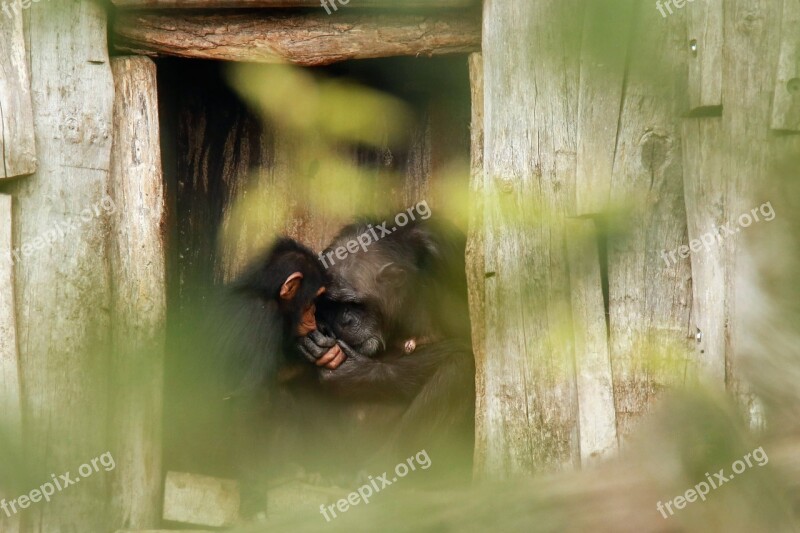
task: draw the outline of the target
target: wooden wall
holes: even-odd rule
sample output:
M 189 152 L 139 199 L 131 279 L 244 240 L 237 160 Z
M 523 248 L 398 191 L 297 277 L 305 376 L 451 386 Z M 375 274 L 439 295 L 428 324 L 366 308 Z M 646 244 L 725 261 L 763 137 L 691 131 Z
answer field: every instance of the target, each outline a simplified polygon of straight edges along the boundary
M 791 96 L 797 89 L 797 1 L 740 0 L 688 4 L 663 16 L 651 3 L 635 1 L 538 1 L 523 4 L 485 1 L 482 55 L 472 61 L 472 80 L 482 80 L 482 90 L 474 94 L 473 127 L 486 130 L 472 138 L 484 166 L 475 173 L 470 259 L 473 318 L 478 362 L 477 475 L 499 477 L 585 464 L 615 453 L 665 391 L 699 384 L 733 392 L 754 424 L 759 423 L 758 401 L 751 395 L 738 361 L 735 322 L 737 305 L 733 289 L 740 252 L 738 235 L 724 236 L 711 246 L 665 259 L 667 255 L 725 224 L 737 225 L 737 217 L 769 199 L 752 195 L 758 184 L 767 181 L 776 162 L 797 147 L 796 99 Z M 748 231 L 769 231 L 766 225 Z

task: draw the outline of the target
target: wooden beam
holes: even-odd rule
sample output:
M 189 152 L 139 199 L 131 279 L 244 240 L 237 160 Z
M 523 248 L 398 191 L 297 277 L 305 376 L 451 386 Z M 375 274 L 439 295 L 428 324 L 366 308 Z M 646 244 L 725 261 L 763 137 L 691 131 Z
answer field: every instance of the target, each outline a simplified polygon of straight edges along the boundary
M 17 9 L 0 16 L 0 180 L 32 173 L 36 170 L 36 158 L 29 67 L 23 31 L 23 20 L 21 10 Z
M 233 8 L 322 8 L 321 0 L 113 0 L 113 4 L 120 8 L 147 9 L 177 8 L 188 9 Z M 461 8 L 476 5 L 476 0 L 348 0 L 342 1 L 336 0 L 338 6 L 345 9 L 358 8 L 430 9 L 447 8 Z
M 117 465 L 112 480 L 111 503 L 112 526 L 133 528 L 156 527 L 160 522 L 161 482 L 161 425 L 166 309 L 165 238 L 164 226 L 165 200 L 164 183 L 162 175 L 156 76 L 155 64 L 146 57 L 117 57 L 111 62 L 115 85 L 110 191 L 114 203 L 112 240 L 110 244 L 111 278 L 116 282 L 112 310 L 113 327 L 112 390 L 111 445 Z
M 305 66 L 320 66 L 346 60 L 398 56 L 429 56 L 453 53 L 466 53 L 478 50 L 480 46 L 480 15 L 476 12 L 461 12 L 445 15 L 429 16 L 402 14 L 377 14 L 341 13 L 334 17 L 322 13 L 306 14 L 261 14 L 257 13 L 167 14 L 130 12 L 119 14 L 114 27 L 115 48 L 120 51 L 157 56 L 162 55 L 220 60 L 275 63 L 288 62 Z

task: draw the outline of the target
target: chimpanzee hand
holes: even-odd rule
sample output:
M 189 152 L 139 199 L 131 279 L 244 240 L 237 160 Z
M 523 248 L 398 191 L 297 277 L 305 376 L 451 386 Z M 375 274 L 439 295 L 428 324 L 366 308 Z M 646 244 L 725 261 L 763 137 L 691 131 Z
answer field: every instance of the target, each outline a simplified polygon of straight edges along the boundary
M 345 361 L 346 357 L 345 353 L 337 343 L 335 337 L 328 337 L 317 329 L 305 336 L 298 339 L 297 344 L 298 351 L 310 362 L 318 366 L 333 370 L 337 368 Z
M 344 360 L 335 366 L 324 365 L 324 368 L 320 369 L 319 374 L 320 380 L 324 383 L 332 384 L 343 383 L 351 383 L 361 378 L 363 374 L 368 374 L 374 362 L 371 358 L 363 355 L 349 346 L 343 341 L 337 339 L 337 345 L 345 356 Z

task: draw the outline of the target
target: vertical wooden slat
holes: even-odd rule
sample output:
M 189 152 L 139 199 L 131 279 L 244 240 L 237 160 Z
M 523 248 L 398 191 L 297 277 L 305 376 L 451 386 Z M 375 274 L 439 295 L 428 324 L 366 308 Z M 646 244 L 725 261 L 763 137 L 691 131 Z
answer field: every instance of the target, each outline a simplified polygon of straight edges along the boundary
M 721 127 L 727 136 L 721 156 L 727 164 L 723 171 L 727 184 L 728 221 L 739 226 L 739 217 L 768 200 L 759 194 L 763 184 L 774 178 L 776 156 L 788 148 L 797 151 L 798 135 L 774 135 L 771 131 L 773 95 L 771 89 L 776 83 L 778 59 L 784 34 L 775 30 L 783 25 L 783 4 L 770 0 L 739 0 L 726 10 L 724 32 L 726 37 L 723 96 L 725 103 Z M 728 266 L 725 293 L 727 304 L 725 319 L 727 323 L 726 382 L 729 390 L 736 394 L 754 425 L 760 424 L 757 402 L 740 367 L 737 338 L 744 333 L 733 328 L 738 306 L 748 306 L 748 301 L 735 301 L 735 282 L 740 268 L 741 236 L 746 232 L 749 238 L 757 238 L 757 233 L 774 231 L 767 222 L 759 222 L 741 230 L 726 249 Z
M 17 312 L 27 459 L 43 480 L 53 473 L 70 471 L 107 450 L 108 356 L 110 345 L 110 287 L 107 260 L 108 213 L 101 207 L 107 193 L 110 162 L 113 85 L 107 51 L 106 11 L 99 3 L 85 2 L 36 2 L 27 11 L 32 95 L 39 167 L 34 176 L 16 183 L 15 238 L 23 253 L 16 270 Z M 48 503 L 31 506 L 25 513 L 26 527 L 33 531 L 103 531 L 106 525 L 108 475 L 102 471 L 59 493 Z
M 14 264 L 12 230 L 12 197 L 0 194 L 0 429 L 10 445 L 18 449 L 22 442 L 21 398 L 14 295 Z M 7 533 L 16 533 L 19 529 L 19 516 L 7 517 L 5 513 L 0 513 L 0 530 Z M 15 498 L 16 494 L 2 494 L 2 497 Z
M 633 15 L 633 0 L 596 0 L 587 3 L 581 51 L 581 67 L 579 97 L 577 170 L 576 186 L 577 200 L 576 215 L 601 213 L 607 209 L 611 193 L 611 182 L 618 139 L 628 51 Z
M 485 251 L 483 237 L 483 207 L 484 173 L 483 157 L 484 143 L 484 95 L 483 62 L 482 53 L 470 54 L 468 61 L 469 66 L 472 109 L 471 130 L 471 166 L 469 218 L 469 229 L 466 253 L 468 292 L 472 330 L 472 346 L 476 364 L 476 414 L 485 411 L 484 400 L 486 396 L 486 339 L 485 300 Z M 477 425 L 476 430 L 476 441 L 484 441 L 486 437 L 480 432 L 484 430 L 484 425 Z M 476 464 L 479 459 L 476 455 Z
M 111 159 L 111 196 L 116 206 L 110 253 L 114 294 L 112 311 L 113 343 L 110 440 L 117 465 L 112 477 L 112 489 L 110 526 L 118 528 L 145 528 L 159 526 L 161 494 L 161 424 L 166 307 L 164 214 L 165 202 L 160 151 L 156 68 L 151 59 L 140 57 L 118 57 L 111 62 L 115 85 L 114 122 L 114 140 Z
M 709 232 L 724 233 L 718 229 L 730 221 L 730 209 L 725 199 L 729 182 L 726 172 L 726 142 L 720 118 L 685 119 L 682 129 L 685 201 L 688 224 L 687 242 L 683 243 L 678 251 L 683 258 L 689 255 L 692 269 L 693 302 L 692 307 L 694 333 L 696 337 L 695 359 L 703 375 L 717 385 L 725 384 L 725 372 L 727 325 L 726 290 L 729 249 L 733 246 L 733 235 L 692 251 L 689 246 L 693 239 L 700 243 L 701 236 Z
M 774 93 L 772 108 L 771 128 L 776 130 L 791 131 L 800 131 L 800 0 L 784 0 L 781 21 L 781 39 Z
M 575 125 L 578 111 L 579 47 L 584 2 L 569 0 L 543 0 L 534 2 L 485 2 L 483 15 L 484 103 L 484 210 L 483 225 L 484 251 L 486 355 L 482 371 L 485 385 L 477 415 L 476 472 L 479 476 L 502 477 L 579 465 L 574 364 L 568 331 L 569 317 L 568 275 L 564 247 L 564 216 L 574 213 L 576 138 Z
M 0 180 L 32 173 L 36 170 L 36 157 L 29 69 L 23 32 L 23 20 L 22 11 L 17 4 L 12 10 L 4 4 L 5 11 L 0 16 Z
M 689 333 L 689 318 L 692 300 L 690 263 L 688 258 L 670 259 L 668 254 L 687 242 L 681 155 L 680 115 L 685 111 L 686 59 L 684 46 L 686 30 L 682 12 L 663 19 L 655 9 L 642 5 L 637 13 L 627 70 L 625 91 L 619 117 L 620 129 L 616 146 L 610 200 L 614 210 L 606 219 L 610 345 L 614 378 L 618 434 L 622 443 L 661 393 L 681 384 L 693 374 L 692 362 L 694 335 Z
M 700 113 L 709 108 L 717 108 L 722 105 L 723 31 L 723 0 L 708 0 L 685 5 L 683 9 L 686 14 L 688 24 L 687 39 L 684 50 L 689 59 L 689 111 L 695 113 Z
M 614 455 L 617 449 L 617 436 L 612 374 L 608 342 L 608 331 L 605 314 L 600 261 L 598 250 L 598 234 L 594 220 L 587 218 L 577 218 L 567 221 L 567 245 L 569 261 L 573 335 L 574 343 L 579 414 L 581 459 L 583 464 L 588 465 Z

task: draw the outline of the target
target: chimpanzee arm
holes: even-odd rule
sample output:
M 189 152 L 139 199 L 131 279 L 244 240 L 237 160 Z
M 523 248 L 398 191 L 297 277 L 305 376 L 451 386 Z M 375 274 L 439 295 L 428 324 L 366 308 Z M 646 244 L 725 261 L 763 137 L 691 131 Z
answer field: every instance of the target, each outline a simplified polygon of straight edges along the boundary
M 374 358 L 365 357 L 341 341 L 338 342 L 348 357 L 339 368 L 334 370 L 320 369 L 319 374 L 321 382 L 339 395 L 364 400 L 410 400 L 416 397 L 426 384 L 443 368 L 462 365 L 472 366 L 472 361 L 458 361 L 470 353 L 465 344 L 457 341 L 443 341 L 426 345 L 423 353 L 405 354 L 402 349 L 390 350 Z

